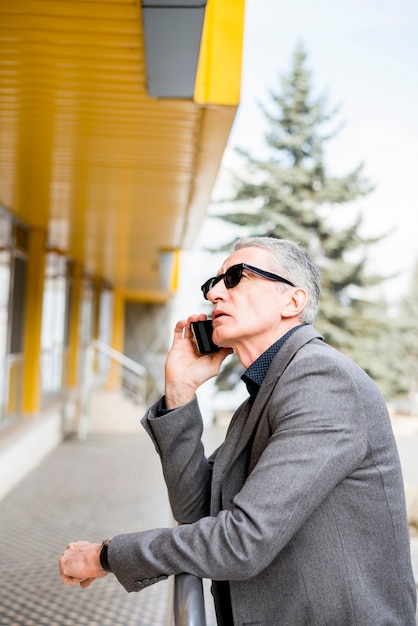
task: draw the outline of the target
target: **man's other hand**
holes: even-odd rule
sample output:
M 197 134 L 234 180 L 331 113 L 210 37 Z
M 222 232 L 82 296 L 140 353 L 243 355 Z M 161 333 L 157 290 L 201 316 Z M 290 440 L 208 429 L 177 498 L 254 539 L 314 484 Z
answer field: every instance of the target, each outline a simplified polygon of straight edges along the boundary
M 101 543 L 92 543 L 84 541 L 77 542 L 68 544 L 67 549 L 62 555 L 59 561 L 59 567 L 61 580 L 66 585 L 74 585 L 79 584 L 83 588 L 88 587 L 95 579 L 105 577 L 108 573 L 101 567 L 100 560 Z

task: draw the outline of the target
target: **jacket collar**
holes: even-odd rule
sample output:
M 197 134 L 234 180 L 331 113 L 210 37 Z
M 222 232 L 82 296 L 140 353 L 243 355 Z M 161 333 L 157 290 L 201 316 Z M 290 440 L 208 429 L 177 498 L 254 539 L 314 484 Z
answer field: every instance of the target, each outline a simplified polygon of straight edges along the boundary
M 274 358 L 266 374 L 262 387 L 276 382 L 278 377 L 280 377 L 288 364 L 303 345 L 315 339 L 324 340 L 323 336 L 311 325 L 304 325 L 291 335 Z

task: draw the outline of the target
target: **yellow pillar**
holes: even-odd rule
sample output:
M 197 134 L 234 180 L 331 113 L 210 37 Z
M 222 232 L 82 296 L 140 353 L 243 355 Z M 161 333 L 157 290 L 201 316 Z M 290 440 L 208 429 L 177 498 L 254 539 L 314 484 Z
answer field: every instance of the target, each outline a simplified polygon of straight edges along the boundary
M 119 352 L 123 352 L 124 342 L 124 321 L 125 303 L 125 299 L 123 293 L 119 290 L 115 289 L 114 294 L 114 307 L 113 318 L 112 341 L 112 347 Z
M 22 405 L 23 413 L 33 413 L 39 410 L 41 405 L 41 345 L 42 311 L 45 271 L 45 256 L 46 232 L 38 229 L 33 229 L 30 234 L 28 267 L 26 293 L 25 329 L 24 334 L 24 363 L 23 386 L 23 401 Z

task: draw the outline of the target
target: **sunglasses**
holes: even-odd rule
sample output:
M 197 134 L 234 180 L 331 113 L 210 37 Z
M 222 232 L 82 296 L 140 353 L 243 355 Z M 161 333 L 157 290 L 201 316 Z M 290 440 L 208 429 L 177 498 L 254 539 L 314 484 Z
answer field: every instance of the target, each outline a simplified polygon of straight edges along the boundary
M 296 287 L 293 283 L 286 279 L 278 275 L 255 267 L 245 263 L 241 263 L 232 266 L 223 274 L 208 279 L 201 287 L 202 292 L 205 299 L 209 299 L 207 297 L 208 292 L 219 282 L 223 280 L 226 288 L 229 289 L 236 287 L 239 283 L 243 275 L 243 271 L 245 270 L 249 271 L 269 280 L 282 282 L 291 286 L 292 287 Z

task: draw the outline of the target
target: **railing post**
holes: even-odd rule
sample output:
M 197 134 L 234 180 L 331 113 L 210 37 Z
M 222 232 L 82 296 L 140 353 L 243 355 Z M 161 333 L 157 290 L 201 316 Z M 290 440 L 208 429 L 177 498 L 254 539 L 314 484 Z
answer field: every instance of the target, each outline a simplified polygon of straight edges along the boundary
M 205 609 L 202 580 L 194 575 L 184 573 L 175 576 L 174 589 L 174 626 L 206 626 L 206 622 Z

